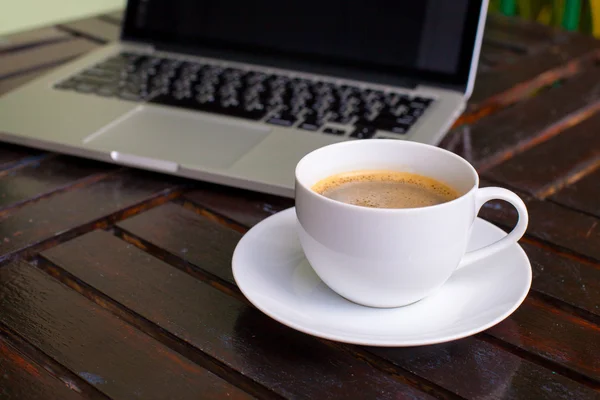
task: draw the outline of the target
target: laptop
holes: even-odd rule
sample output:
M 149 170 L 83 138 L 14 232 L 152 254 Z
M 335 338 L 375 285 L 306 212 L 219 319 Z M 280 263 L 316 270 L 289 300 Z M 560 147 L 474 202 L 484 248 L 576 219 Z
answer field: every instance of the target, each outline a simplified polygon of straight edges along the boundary
M 382 138 L 437 144 L 461 113 L 473 89 L 488 1 L 462 0 L 306 0 L 298 1 L 254 0 L 128 0 L 120 41 L 96 50 L 0 98 L 0 140 L 88 158 L 284 196 L 293 196 L 295 164 L 307 153 L 322 146 L 346 140 L 374 140 Z

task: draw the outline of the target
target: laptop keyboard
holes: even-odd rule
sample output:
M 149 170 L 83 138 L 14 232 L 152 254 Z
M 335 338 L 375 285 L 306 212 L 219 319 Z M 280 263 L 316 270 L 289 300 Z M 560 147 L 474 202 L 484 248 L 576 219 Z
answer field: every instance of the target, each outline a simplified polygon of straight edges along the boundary
M 397 135 L 405 135 L 433 102 L 431 98 L 415 97 L 400 93 L 358 88 L 352 86 L 245 70 L 187 61 L 127 53 L 122 53 L 93 66 L 56 85 L 55 88 L 133 101 L 141 101 L 243 118 L 285 127 L 293 127 L 308 131 L 318 131 L 324 134 L 341 136 L 350 133 L 351 138 L 366 139 L 373 137 L 378 129 Z

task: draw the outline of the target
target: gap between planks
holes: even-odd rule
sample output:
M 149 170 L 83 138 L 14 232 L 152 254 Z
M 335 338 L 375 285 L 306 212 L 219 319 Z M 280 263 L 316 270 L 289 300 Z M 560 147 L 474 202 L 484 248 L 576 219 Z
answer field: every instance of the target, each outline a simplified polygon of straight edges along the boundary
M 259 385 L 262 389 L 268 391 L 269 396 L 279 396 L 262 385 L 247 378 L 223 363 L 150 321 L 99 291 L 45 258 L 39 257 L 36 260 L 38 267 L 71 288 L 158 341 L 238 387 L 256 395 L 256 388 L 243 386 L 248 382 L 239 382 L 240 377 L 249 381 L 252 385 Z M 251 307 L 254 307 L 242 294 L 238 288 L 206 271 L 191 265 L 184 260 L 172 255 L 136 236 L 124 231 L 117 227 L 112 227 L 107 230 L 126 242 L 180 270 Z M 376 356 L 369 356 L 368 364 L 404 383 L 426 393 L 442 399 L 463 399 L 463 398 L 440 386 Z M 349 346 L 341 345 L 319 338 L 314 338 L 328 346 L 338 348 L 355 356 L 355 351 Z M 366 356 L 356 357 L 365 361 Z
M 225 369 L 229 368 L 190 344 L 176 337 L 169 332 L 95 289 L 46 259 L 38 257 L 37 261 L 40 268 L 89 299 L 100 305 L 162 343 L 197 363 L 210 362 Z M 254 307 L 242 294 L 239 288 L 200 268 L 192 265 L 184 260 L 118 227 L 114 226 L 106 230 L 122 240 L 182 271 L 224 293 L 231 296 L 249 306 Z M 368 363 L 384 373 L 393 375 L 397 379 L 419 390 L 443 399 L 461 399 L 463 398 L 438 385 L 376 356 L 370 354 Z M 199 364 L 223 378 L 240 387 L 238 382 L 231 381 L 225 371 L 211 369 L 211 364 Z M 348 352 L 356 357 L 355 351 L 351 346 L 341 345 L 341 350 Z M 340 347 L 338 344 L 319 338 L 314 338 L 329 346 Z M 226 222 L 226 226 L 230 228 L 234 225 L 240 230 L 248 230 L 233 222 Z M 221 218 L 213 214 L 212 220 L 225 221 Z M 207 212 L 200 215 L 206 217 L 212 213 Z M 367 356 L 357 357 L 364 361 Z M 202 354 L 198 360 L 197 352 Z
M 579 373 L 561 365 L 545 359 L 540 356 L 531 353 L 518 347 L 493 336 L 485 332 L 476 335 L 478 338 L 488 343 L 511 353 L 519 357 L 563 376 L 597 391 L 600 391 L 600 383 Z
M 239 298 L 243 296 L 237 287 L 216 278 L 215 284 L 210 280 L 215 278 L 212 274 L 196 266 L 188 267 L 190 263 L 128 232 L 124 232 L 121 228 L 116 228 L 112 231 L 117 236 L 151 255 L 160 259 L 172 266 L 183 270 L 193 276 L 218 289 L 226 285 L 226 294 Z M 562 375 L 596 390 L 600 389 L 600 384 L 581 374 L 535 354 L 527 352 L 499 339 L 494 338 L 483 332 L 475 336 L 479 338 L 486 338 L 486 341 L 544 368 L 553 371 L 558 371 Z M 248 228 L 216 213 L 196 205 L 188 200 L 177 199 L 175 202 L 196 213 L 201 216 L 221 224 L 228 228 L 245 233 Z M 532 289 L 533 297 L 546 303 L 550 306 L 572 312 L 586 322 L 596 324 L 597 318 L 584 310 L 580 310 L 561 300 L 552 298 L 552 301 L 545 301 L 549 296 L 544 295 Z M 392 368 L 403 376 L 416 376 L 411 372 L 393 364 L 375 355 L 369 355 L 370 364 L 387 373 Z M 366 357 L 361 350 L 357 351 L 356 347 L 345 344 L 335 344 L 362 360 Z M 418 376 L 418 380 L 423 380 L 431 386 L 432 383 Z M 249 304 L 246 298 L 242 300 Z M 558 303 L 561 307 L 556 307 Z
M 118 170 L 114 170 L 107 172 L 102 172 L 90 175 L 81 179 L 73 181 L 71 184 L 63 187 L 59 187 L 46 193 L 42 193 L 36 196 L 20 202 L 12 204 L 3 209 L 0 210 L 0 218 L 7 216 L 21 208 L 28 205 L 33 204 L 58 194 L 83 188 L 98 182 L 110 176 L 122 171 L 123 169 Z M 38 159 L 24 165 L 20 165 L 16 169 L 42 161 Z M 0 179 L 5 175 L 5 171 L 0 172 Z M 46 160 L 55 157 L 47 157 Z M 14 168 L 8 171 L 13 172 Z
M 40 366 L 51 375 L 63 383 L 69 389 L 74 391 L 91 400 L 112 400 L 101 392 L 87 381 L 70 370 L 21 337 L 20 335 L 0 322 L 0 337 L 16 349 L 27 358 Z
M 260 384 L 255 382 L 216 359 L 196 348 L 184 340 L 179 338 L 168 331 L 133 311 L 99 291 L 57 265 L 46 259 L 38 256 L 35 260 L 35 266 L 94 303 L 109 311 L 120 319 L 128 323 L 140 331 L 168 347 L 202 367 L 241 389 L 259 398 L 270 399 L 282 399 L 282 397 Z
M 575 261 L 587 264 L 595 268 L 600 269 L 600 260 L 590 256 L 581 254 L 573 250 L 536 237 L 527 233 L 519 240 L 526 243 L 549 250 L 561 256 L 575 260 Z M 512 187 L 508 184 L 492 179 L 488 177 L 484 177 L 484 180 L 493 185 L 508 189 L 516 193 L 523 198 L 526 197 L 531 197 L 523 193 L 518 189 Z M 562 204 L 550 199 L 545 200 L 546 201 L 557 205 L 563 208 L 577 213 L 598 219 L 598 216 L 588 212 Z M 509 226 L 501 222 L 493 221 L 492 223 L 506 231 L 512 230 L 513 226 Z
M 97 229 L 105 229 L 115 223 L 141 213 L 150 209 L 161 205 L 179 196 L 183 193 L 183 189 L 174 189 L 166 193 L 160 192 L 151 198 L 124 208 L 111 214 L 60 233 L 15 252 L 0 256 L 0 267 L 12 261 L 21 260 L 30 261 L 36 257 L 38 253 L 56 246 L 60 244 Z

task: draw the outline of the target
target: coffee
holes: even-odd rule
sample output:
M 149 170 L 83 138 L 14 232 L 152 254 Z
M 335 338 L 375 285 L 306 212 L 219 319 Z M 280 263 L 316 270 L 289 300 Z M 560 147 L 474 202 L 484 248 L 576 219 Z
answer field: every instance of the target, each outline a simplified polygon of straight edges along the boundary
M 430 206 L 444 203 L 459 198 L 458 192 L 452 188 L 432 178 L 412 173 L 382 170 L 384 171 L 357 171 L 333 175 L 318 182 L 313 186 L 312 190 L 328 198 L 349 204 L 375 208 L 414 208 Z

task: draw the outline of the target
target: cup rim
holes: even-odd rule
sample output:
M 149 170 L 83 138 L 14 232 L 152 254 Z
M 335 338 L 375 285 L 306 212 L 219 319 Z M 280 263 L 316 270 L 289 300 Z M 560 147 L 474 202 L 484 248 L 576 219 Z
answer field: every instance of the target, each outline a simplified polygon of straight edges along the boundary
M 364 145 L 364 140 L 357 140 L 335 143 L 321 147 L 306 154 L 297 164 L 295 170 L 295 182 L 313 197 L 335 206 L 345 208 L 349 210 L 360 210 L 364 212 L 397 214 L 406 213 L 424 212 L 441 209 L 445 207 L 450 207 L 455 204 L 462 201 L 478 189 L 480 181 L 478 173 L 473 166 L 468 161 L 456 154 L 445 149 L 435 146 L 417 142 L 393 139 L 365 139 L 368 140 L 376 140 L 376 143 L 406 146 L 410 146 L 429 149 L 443 153 L 466 166 L 470 171 L 475 182 L 468 191 L 455 199 L 440 204 L 421 207 L 403 208 L 382 208 L 368 207 L 350 204 L 331 199 L 314 191 L 298 178 L 299 172 L 308 157 L 332 147 Z M 295 192 L 295 199 L 297 196 L 297 187 Z

